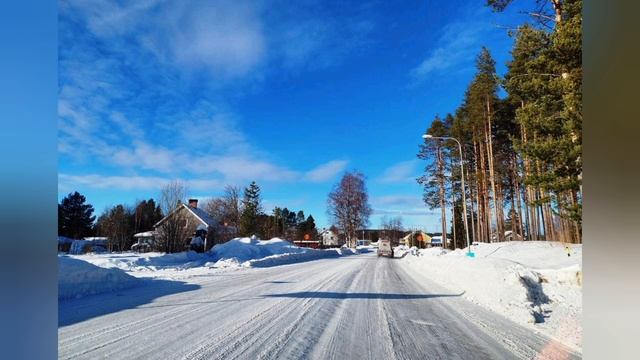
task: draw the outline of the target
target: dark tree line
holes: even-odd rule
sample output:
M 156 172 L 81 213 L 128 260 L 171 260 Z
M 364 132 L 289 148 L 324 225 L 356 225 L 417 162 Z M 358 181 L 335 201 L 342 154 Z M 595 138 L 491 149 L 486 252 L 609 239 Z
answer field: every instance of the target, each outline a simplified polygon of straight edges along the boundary
M 81 239 L 81 238 L 94 235 L 93 223 L 95 219 L 93 206 L 86 203 L 86 197 L 77 192 L 67 194 L 58 205 L 58 235 L 74 239 Z
M 109 240 L 109 251 L 125 251 L 130 249 L 134 240 L 133 235 L 140 232 L 149 231 L 153 230 L 153 226 L 163 217 L 160 207 L 152 198 L 148 200 L 142 200 L 132 207 L 125 204 L 119 204 L 105 210 L 98 218 L 95 227 L 97 236 L 107 237 Z
M 58 205 L 58 235 L 76 239 L 93 236 L 108 237 L 110 250 L 128 250 L 132 244 L 134 233 L 152 230 L 154 224 L 162 218 L 162 211 L 153 199 L 137 202 L 133 207 L 122 203 L 106 209 L 96 220 L 93 205 L 86 203 L 86 197 L 76 192 L 66 195 Z

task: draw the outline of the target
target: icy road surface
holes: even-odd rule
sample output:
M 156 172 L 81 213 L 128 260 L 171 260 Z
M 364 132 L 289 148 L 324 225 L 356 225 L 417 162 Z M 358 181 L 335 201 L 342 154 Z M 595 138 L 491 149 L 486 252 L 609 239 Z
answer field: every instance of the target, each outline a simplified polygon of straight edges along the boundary
M 398 259 L 379 258 L 373 253 L 266 268 L 253 268 L 230 271 L 211 270 L 210 274 L 188 279 L 184 282 L 155 280 L 144 286 L 114 293 L 61 302 L 59 306 L 59 358 L 108 359 L 132 358 L 171 359 L 484 359 L 573 359 L 581 356 L 556 342 L 467 301 L 458 295 L 448 292 L 422 276 L 414 277 Z

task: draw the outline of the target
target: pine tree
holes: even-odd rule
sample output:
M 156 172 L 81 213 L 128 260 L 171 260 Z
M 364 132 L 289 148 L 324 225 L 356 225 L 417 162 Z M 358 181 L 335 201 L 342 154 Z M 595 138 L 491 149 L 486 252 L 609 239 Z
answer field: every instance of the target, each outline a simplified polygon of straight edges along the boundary
M 305 221 L 305 230 L 306 234 L 309 234 L 311 239 L 316 239 L 318 234 L 317 228 L 316 227 L 315 220 L 312 215 L 309 215 Z
M 447 190 L 446 185 L 448 181 L 445 170 L 448 163 L 451 163 L 447 160 L 451 154 L 440 139 L 425 139 L 424 144 L 421 144 L 417 157 L 427 161 L 425 168 L 425 174 L 417 179 L 418 183 L 424 186 L 423 200 L 430 209 L 441 208 L 441 219 L 442 235 L 447 233 L 446 209 L 447 199 Z M 448 130 L 442 120 L 437 115 L 427 130 L 427 134 L 437 137 L 448 136 Z M 446 235 L 443 235 L 443 246 L 447 247 Z
M 150 198 L 152 199 L 142 201 L 137 204 L 133 213 L 133 228 L 134 232 L 138 232 L 147 231 L 151 230 L 156 223 L 163 218 L 161 208 L 155 203 L 154 199 Z
M 258 186 L 254 180 L 244 191 L 244 197 L 242 202 L 243 206 L 243 209 L 240 220 L 240 234 L 244 236 L 261 235 L 256 233 L 260 230 L 258 224 L 258 217 L 262 214 L 262 210 L 259 185 Z
M 58 231 L 59 235 L 75 239 L 79 239 L 92 234 L 92 226 L 96 216 L 92 216 L 94 209 L 91 204 L 86 204 L 86 198 L 76 191 L 67 195 L 61 202 L 58 207 Z

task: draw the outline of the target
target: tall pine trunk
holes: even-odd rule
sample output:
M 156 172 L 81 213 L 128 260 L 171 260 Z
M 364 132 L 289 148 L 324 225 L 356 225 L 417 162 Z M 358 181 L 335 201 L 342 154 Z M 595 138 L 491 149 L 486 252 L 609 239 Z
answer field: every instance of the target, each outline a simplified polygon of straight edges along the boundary
M 487 96 L 486 101 L 486 116 L 485 133 L 489 171 L 490 183 L 492 192 L 496 226 L 496 240 L 501 242 L 504 238 L 504 230 L 502 226 L 502 222 L 500 220 L 500 208 L 498 204 L 500 197 L 498 194 L 496 184 L 494 163 L 492 126 L 491 122 L 492 118 L 491 111 L 492 111 L 489 98 Z
M 439 145 L 437 151 L 437 156 L 439 180 L 440 190 L 439 188 L 442 222 L 442 239 L 443 249 L 447 247 L 446 217 L 446 213 L 445 202 L 446 202 L 445 195 L 444 163 L 443 158 L 442 151 Z

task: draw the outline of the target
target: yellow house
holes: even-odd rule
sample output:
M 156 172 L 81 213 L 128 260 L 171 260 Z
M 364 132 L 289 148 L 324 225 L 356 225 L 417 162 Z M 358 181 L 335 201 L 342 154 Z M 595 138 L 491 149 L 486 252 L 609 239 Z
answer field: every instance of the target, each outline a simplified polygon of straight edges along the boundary
M 422 231 L 413 231 L 407 235 L 400 240 L 400 243 L 404 243 L 406 246 L 411 247 L 415 246 L 419 248 L 423 248 L 430 247 L 431 243 L 431 237 Z

